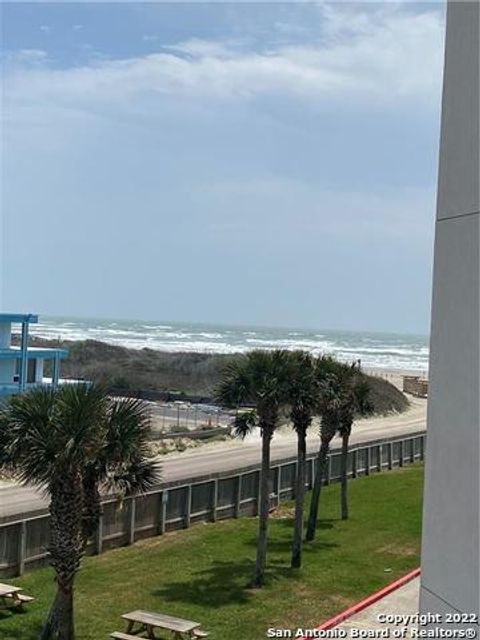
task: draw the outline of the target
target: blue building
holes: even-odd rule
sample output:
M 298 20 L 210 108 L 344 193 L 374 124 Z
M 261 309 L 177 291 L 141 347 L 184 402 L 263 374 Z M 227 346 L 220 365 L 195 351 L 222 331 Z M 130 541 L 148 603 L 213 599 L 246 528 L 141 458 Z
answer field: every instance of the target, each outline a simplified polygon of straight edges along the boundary
M 30 314 L 14 314 L 0 313 L 0 397 L 22 392 L 39 385 L 50 385 L 57 386 L 60 378 L 60 361 L 68 357 L 68 351 L 62 349 L 36 348 L 29 347 L 29 326 L 38 322 L 38 316 Z M 19 346 L 12 346 L 12 330 L 15 324 L 19 327 L 21 338 Z M 44 378 L 44 362 L 49 360 L 52 364 L 52 375 L 49 379 Z

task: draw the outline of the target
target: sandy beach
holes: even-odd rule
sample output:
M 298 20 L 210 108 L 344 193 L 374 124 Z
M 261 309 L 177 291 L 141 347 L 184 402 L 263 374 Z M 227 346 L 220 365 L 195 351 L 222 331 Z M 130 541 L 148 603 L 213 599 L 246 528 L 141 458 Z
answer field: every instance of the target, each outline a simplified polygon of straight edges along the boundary
M 379 377 L 389 381 L 402 391 L 403 386 L 403 376 L 419 376 L 428 379 L 428 370 L 402 369 L 388 369 L 366 367 L 362 369 L 366 374 Z

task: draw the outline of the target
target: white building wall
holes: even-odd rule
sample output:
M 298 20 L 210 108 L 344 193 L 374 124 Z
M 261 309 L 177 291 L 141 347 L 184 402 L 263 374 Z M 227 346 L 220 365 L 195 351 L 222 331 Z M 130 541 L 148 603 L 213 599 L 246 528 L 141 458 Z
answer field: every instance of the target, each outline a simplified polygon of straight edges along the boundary
M 14 382 L 15 368 L 15 360 L 0 360 L 0 384 L 11 384 Z
M 11 360 L 0 360 L 0 384 L 12 384 L 15 372 L 15 362 Z M 0 349 L 8 349 L 11 345 L 11 332 L 12 330 L 11 323 L 0 323 Z
M 480 423 L 479 376 L 479 241 L 480 237 L 479 216 L 479 38 L 480 16 L 478 0 L 463 2 L 449 1 L 447 16 L 447 28 L 435 248 L 431 341 L 426 477 L 422 549 L 422 571 L 420 609 L 424 612 L 479 612 L 479 427 Z
M 44 362 L 45 361 L 41 358 L 37 358 L 36 362 L 35 381 L 35 382 L 39 383 L 43 382 Z
M 0 349 L 10 348 L 11 344 L 11 336 L 12 330 L 11 323 L 0 323 Z

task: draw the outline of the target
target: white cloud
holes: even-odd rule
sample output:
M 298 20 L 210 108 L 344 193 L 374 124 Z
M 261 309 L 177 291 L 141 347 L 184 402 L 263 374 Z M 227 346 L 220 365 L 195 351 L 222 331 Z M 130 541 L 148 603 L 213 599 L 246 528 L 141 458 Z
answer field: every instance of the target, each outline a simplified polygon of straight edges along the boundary
M 215 41 L 204 40 L 196 38 L 193 38 L 173 45 L 163 46 L 162 48 L 167 51 L 170 51 L 181 56 L 189 56 L 192 60 L 213 59 L 223 60 L 226 59 L 233 59 L 241 55 L 237 45 L 243 44 L 243 41 L 236 41 L 232 40 L 224 41 L 219 40 Z
M 45 270 L 57 273 L 50 257 L 58 257 L 55 248 L 66 247 L 64 263 L 73 249 L 64 237 L 73 225 L 92 257 L 81 274 L 79 299 L 92 305 L 96 294 L 82 292 L 82 282 L 95 281 L 95 270 L 111 244 L 112 231 L 131 256 L 126 273 L 134 285 L 177 265 L 179 252 L 186 257 L 176 285 L 191 282 L 192 273 L 218 290 L 235 290 L 233 306 L 263 299 L 265 291 L 289 305 L 297 294 L 304 316 L 325 281 L 335 281 L 339 273 L 348 283 L 367 273 L 367 280 L 392 291 L 391 276 L 399 285 L 393 298 L 406 298 L 407 326 L 421 315 L 411 293 L 425 278 L 430 255 L 434 200 L 435 151 L 442 57 L 443 23 L 437 9 L 414 14 L 403 6 L 351 10 L 338 3 L 321 9 L 321 25 L 308 25 L 304 35 L 289 25 L 287 18 L 254 50 L 251 42 L 188 39 L 169 49 L 155 45 L 156 53 L 119 60 L 106 59 L 90 45 L 85 45 L 80 58 L 90 63 L 65 69 L 41 50 L 25 50 L 4 56 L 5 177 L 10 234 L 18 234 L 26 254 L 35 250 L 32 243 L 44 237 Z M 359 290 L 356 285 L 332 296 L 336 307 L 348 306 Z M 274 284 L 258 286 L 258 274 L 272 274 Z M 61 277 L 50 289 L 61 300 L 64 284 Z M 313 283 L 307 296 L 297 286 L 307 277 Z M 109 253 L 109 264 L 121 268 L 119 253 Z M 387 303 L 382 308 L 392 315 L 391 327 L 400 322 Z M 358 256 L 364 268 L 349 266 L 352 254 Z M 282 310 L 273 304 L 268 313 L 282 317 Z M 422 290 L 418 300 L 429 299 Z M 286 273 L 290 284 L 281 282 Z
M 205 99 L 253 99 L 260 96 L 271 95 L 305 99 L 315 102 L 333 101 L 394 104 L 400 100 L 409 100 L 421 106 L 422 102 L 432 103 L 440 92 L 443 40 L 443 19 L 437 9 L 415 14 L 398 5 L 375 11 L 349 10 L 337 5 L 322 7 L 322 36 L 305 44 L 272 47 L 263 51 L 248 51 L 233 43 L 195 39 L 180 43 L 158 53 L 119 60 L 95 60 L 88 66 L 65 69 L 33 69 L 26 63 L 21 72 L 17 69 L 7 78 L 7 96 L 21 100 L 36 99 L 86 105 L 101 102 L 122 103 L 146 93 Z
M 39 27 L 40 31 L 44 32 L 46 34 L 50 34 L 52 31 L 52 27 L 48 25 L 42 25 Z
M 5 60 L 8 65 L 34 66 L 40 63 L 44 63 L 48 61 L 48 55 L 46 51 L 38 49 L 21 49 L 14 51 L 9 51 L 5 52 L 4 57 Z

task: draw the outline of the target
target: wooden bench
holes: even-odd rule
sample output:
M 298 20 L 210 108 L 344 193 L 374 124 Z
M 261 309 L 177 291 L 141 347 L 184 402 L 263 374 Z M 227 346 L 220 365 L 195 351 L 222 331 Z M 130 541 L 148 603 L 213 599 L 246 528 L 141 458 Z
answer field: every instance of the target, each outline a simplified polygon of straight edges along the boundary
M 175 640 L 200 640 L 208 637 L 208 633 L 199 629 L 201 624 L 198 622 L 187 620 L 163 614 L 141 610 L 137 610 L 121 615 L 122 618 L 127 621 L 126 633 L 116 632 L 110 636 L 115 640 L 130 640 L 142 632 L 149 638 L 154 638 L 156 628 L 173 632 Z
M 31 602 L 35 599 L 30 596 L 23 594 L 21 588 L 6 584 L 0 583 L 0 608 L 5 608 L 18 607 L 20 610 L 24 604 Z
M 110 637 L 115 640 L 139 640 L 137 635 L 135 636 L 121 632 L 114 632 L 110 634 Z
M 20 592 L 17 596 L 18 600 L 20 600 L 22 604 L 31 602 L 35 600 L 35 598 L 21 593 Z
M 138 636 L 134 636 L 126 633 L 120 632 L 114 632 L 109 635 L 114 640 L 138 640 Z M 192 638 L 199 639 L 207 638 L 209 634 L 207 632 L 199 630 L 194 630 Z
M 9 595 L 4 596 L 4 602 L 8 604 L 8 608 L 9 607 L 17 608 L 21 610 L 23 609 L 23 605 L 31 602 L 35 600 L 35 598 L 20 593 L 16 593 L 15 596 Z

